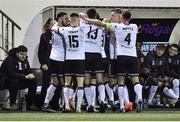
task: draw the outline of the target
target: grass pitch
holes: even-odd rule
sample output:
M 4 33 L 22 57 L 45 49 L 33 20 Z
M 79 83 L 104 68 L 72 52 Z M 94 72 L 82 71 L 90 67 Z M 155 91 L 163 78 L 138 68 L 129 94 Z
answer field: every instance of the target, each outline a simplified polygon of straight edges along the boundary
M 0 121 L 180 121 L 180 111 L 144 111 L 140 113 L 131 112 L 129 113 L 51 113 L 33 112 L 28 112 L 24 113 L 18 112 L 20 113 L 2 113 L 1 111 L 0 116 Z

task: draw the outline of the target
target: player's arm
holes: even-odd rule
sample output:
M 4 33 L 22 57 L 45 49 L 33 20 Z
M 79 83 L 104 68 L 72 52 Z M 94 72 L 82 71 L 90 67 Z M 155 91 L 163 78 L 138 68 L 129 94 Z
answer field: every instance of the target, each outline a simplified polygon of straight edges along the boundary
M 81 19 L 86 21 L 91 24 L 98 25 L 98 26 L 105 27 L 107 25 L 105 23 L 99 20 L 95 19 L 91 19 L 87 18 L 85 14 L 79 13 L 79 15 Z
M 106 23 L 96 19 L 92 19 L 86 18 L 84 20 L 91 24 L 97 25 L 105 28 L 105 29 L 112 30 L 113 28 L 113 24 L 111 23 Z
M 55 20 L 54 23 L 51 29 L 53 31 L 57 32 L 59 27 L 58 28 L 58 24 Z
M 114 23 L 108 23 L 95 19 L 90 19 L 85 16 L 86 15 L 80 14 L 79 14 L 81 19 L 85 20 L 86 21 L 91 24 L 93 24 L 99 26 L 106 28 L 104 29 L 115 30 L 117 27 L 118 26 Z

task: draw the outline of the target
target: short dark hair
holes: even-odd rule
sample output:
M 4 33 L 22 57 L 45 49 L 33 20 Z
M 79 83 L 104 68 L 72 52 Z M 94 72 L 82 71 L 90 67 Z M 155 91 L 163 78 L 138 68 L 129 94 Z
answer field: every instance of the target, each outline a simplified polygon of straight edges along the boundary
M 111 12 L 115 12 L 121 14 L 122 12 L 123 11 L 119 8 L 115 8 L 111 10 Z
M 17 53 L 22 52 L 27 52 L 28 50 L 25 46 L 22 45 L 18 46 L 18 48 L 16 50 Z
M 100 20 L 100 16 L 99 13 L 96 13 L 96 19 Z
M 76 13 L 72 13 L 71 12 L 70 17 L 78 17 L 80 16 Z
M 129 20 L 131 19 L 131 12 L 129 10 L 125 9 L 122 11 L 122 15 L 124 19 Z
M 52 20 L 52 18 L 48 18 L 48 19 L 44 25 L 44 30 L 46 27 L 47 26 L 48 26 Z
M 57 22 L 59 18 L 64 16 L 68 14 L 65 12 L 59 12 L 57 15 L 56 20 Z
M 179 45 L 175 44 L 172 44 L 168 47 L 174 47 L 178 49 L 178 53 L 180 49 Z
M 163 49 L 164 51 L 165 47 L 164 44 L 157 44 L 156 48 L 161 49 Z
M 89 9 L 88 9 L 86 13 L 87 13 L 87 16 L 91 19 L 95 19 L 97 14 L 96 10 L 93 8 Z

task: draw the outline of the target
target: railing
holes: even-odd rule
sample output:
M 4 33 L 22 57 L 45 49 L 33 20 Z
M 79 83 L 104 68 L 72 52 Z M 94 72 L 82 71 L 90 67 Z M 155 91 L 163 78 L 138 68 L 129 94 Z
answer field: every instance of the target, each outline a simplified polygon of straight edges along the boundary
M 5 56 L 9 50 L 9 49 L 14 48 L 15 40 L 14 41 L 15 37 L 15 28 L 18 28 L 16 29 L 21 30 L 21 27 L 18 25 L 8 16 L 1 10 L 0 11 L 0 17 L 1 15 L 0 20 L 0 41 L 1 39 L 0 47 L 0 51 L 3 52 L 4 52 Z M 3 60 L 1 59 L 0 59 L 1 62 Z

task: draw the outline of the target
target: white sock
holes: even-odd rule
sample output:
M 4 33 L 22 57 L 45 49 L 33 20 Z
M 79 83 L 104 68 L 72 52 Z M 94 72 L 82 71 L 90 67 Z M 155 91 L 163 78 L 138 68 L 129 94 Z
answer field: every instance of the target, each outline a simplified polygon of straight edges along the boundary
M 125 85 L 124 87 L 124 103 L 127 104 L 131 101 L 129 101 L 129 96 L 127 87 Z
M 69 102 L 69 98 L 70 88 L 68 87 L 64 87 L 64 98 L 65 104 L 65 108 L 70 109 Z
M 103 101 L 104 103 L 105 99 L 105 86 L 101 84 L 101 85 L 98 86 L 98 88 L 100 99 L 101 103 Z
M 139 83 L 134 85 L 134 90 L 136 94 L 137 98 L 138 101 L 142 101 L 142 87 Z
M 178 98 L 179 98 L 179 80 L 178 79 L 174 79 L 172 82 L 173 86 L 173 91 Z
M 84 90 L 82 89 L 78 89 L 77 92 L 77 105 L 76 110 L 81 110 L 82 99 L 83 99 L 84 94 Z
M 167 96 L 176 100 L 178 100 L 178 97 L 174 94 L 173 90 L 166 87 L 163 89 L 163 93 Z
M 108 82 L 105 86 L 107 93 L 109 97 L 109 101 L 114 101 L 114 96 L 113 89 L 109 86 Z
M 96 94 L 96 86 L 95 85 L 91 85 L 90 87 L 91 91 L 91 105 L 94 106 L 95 106 Z
M 120 109 L 124 109 L 124 86 L 119 86 L 118 89 L 118 93 L 120 104 Z
M 74 90 L 71 88 L 69 88 L 69 99 L 73 98 L 74 94 Z
M 157 91 L 158 87 L 158 85 L 152 85 L 150 88 L 150 92 L 148 100 L 148 103 L 152 103 L 152 101 Z
M 45 99 L 44 103 L 49 104 L 49 103 L 52 99 L 53 95 L 54 97 L 54 93 L 56 89 L 56 87 L 55 86 L 51 84 L 47 90 L 46 98 Z
M 91 104 L 91 91 L 90 87 L 85 87 L 84 89 L 86 98 L 87 100 L 88 106 L 92 105 Z
M 138 103 L 137 94 L 135 97 L 135 101 L 133 102 Z

